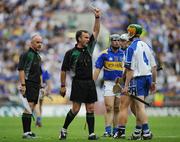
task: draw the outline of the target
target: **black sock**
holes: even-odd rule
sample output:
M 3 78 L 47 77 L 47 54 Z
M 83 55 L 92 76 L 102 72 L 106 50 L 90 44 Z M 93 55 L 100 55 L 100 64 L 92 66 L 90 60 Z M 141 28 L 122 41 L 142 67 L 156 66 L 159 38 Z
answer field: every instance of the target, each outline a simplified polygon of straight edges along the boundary
M 94 113 L 86 113 L 86 121 L 88 125 L 89 134 L 94 133 L 94 126 L 95 122 Z
M 26 132 L 30 132 L 31 130 L 31 114 L 24 113 L 22 114 L 22 118 L 23 132 L 25 133 Z
M 69 125 L 75 117 L 77 114 L 78 113 L 74 114 L 72 114 L 74 113 L 70 110 L 67 114 L 63 127 L 65 129 L 67 129 Z

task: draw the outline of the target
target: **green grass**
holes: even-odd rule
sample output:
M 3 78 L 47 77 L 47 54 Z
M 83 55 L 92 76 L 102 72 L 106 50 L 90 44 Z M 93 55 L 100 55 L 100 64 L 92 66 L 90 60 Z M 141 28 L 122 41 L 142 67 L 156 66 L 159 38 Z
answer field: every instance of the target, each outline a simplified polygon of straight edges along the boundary
M 43 118 L 43 127 L 41 128 L 36 128 L 33 121 L 32 126 L 32 131 L 36 133 L 38 137 L 36 139 L 30 140 L 22 139 L 22 129 L 21 118 L 13 117 L 15 118 L 5 117 L 0 117 L 0 142 L 23 142 L 27 141 L 40 142 L 59 142 L 58 138 L 59 132 L 59 130 L 62 126 L 64 121 L 64 117 L 48 118 Z M 155 142 L 180 142 L 180 117 L 150 117 L 149 119 L 149 123 L 151 127 L 151 129 L 154 135 L 154 138 L 150 141 Z M 85 118 L 86 117 L 77 117 L 72 123 L 69 127 L 68 132 L 67 142 L 84 142 L 88 141 L 87 139 L 88 129 L 84 130 Z M 95 131 L 99 137 L 102 135 L 104 131 L 104 120 L 103 116 L 96 116 L 96 126 Z M 126 136 L 129 137 L 134 127 L 135 121 L 133 117 L 129 117 L 126 133 Z M 125 139 L 127 140 L 115 140 L 111 138 L 103 138 L 101 137 L 98 141 L 104 142 L 113 141 L 120 141 L 125 142 L 129 140 Z

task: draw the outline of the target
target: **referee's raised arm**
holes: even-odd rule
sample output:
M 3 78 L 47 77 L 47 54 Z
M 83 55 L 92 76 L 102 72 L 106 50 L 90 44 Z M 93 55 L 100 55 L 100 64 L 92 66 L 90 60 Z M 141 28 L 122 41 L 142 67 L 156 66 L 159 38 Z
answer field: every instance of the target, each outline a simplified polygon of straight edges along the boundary
M 99 34 L 100 28 L 100 21 L 101 13 L 100 9 L 96 8 L 94 8 L 93 11 L 95 16 L 95 20 L 93 30 L 93 35 L 96 40 Z

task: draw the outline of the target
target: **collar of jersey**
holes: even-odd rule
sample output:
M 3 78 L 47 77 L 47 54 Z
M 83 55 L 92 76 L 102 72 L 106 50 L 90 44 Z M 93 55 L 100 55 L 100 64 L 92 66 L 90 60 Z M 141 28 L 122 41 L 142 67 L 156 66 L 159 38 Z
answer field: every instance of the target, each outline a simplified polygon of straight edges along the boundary
M 110 47 L 109 49 L 108 47 L 108 52 L 113 52 L 114 53 L 111 46 Z M 118 51 L 119 52 L 123 50 L 119 48 Z
M 141 40 L 139 39 L 141 38 L 134 38 L 131 44 L 129 45 L 131 45 Z
M 134 42 L 140 41 L 140 38 L 134 38 L 133 41 Z
M 84 48 L 79 48 L 78 49 L 77 44 L 75 44 L 75 48 L 80 51 L 81 51 L 85 50 L 86 46 L 82 47 Z
M 34 50 L 31 48 L 29 48 L 29 50 L 37 54 L 38 52 Z

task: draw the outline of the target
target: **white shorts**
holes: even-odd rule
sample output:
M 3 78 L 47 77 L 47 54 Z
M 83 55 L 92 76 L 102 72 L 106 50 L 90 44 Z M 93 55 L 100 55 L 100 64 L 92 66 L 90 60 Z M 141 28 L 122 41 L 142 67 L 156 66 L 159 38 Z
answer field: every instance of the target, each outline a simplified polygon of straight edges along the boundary
M 104 96 L 120 96 L 120 94 L 119 93 L 115 94 L 113 92 L 113 87 L 115 84 L 115 82 L 113 81 L 104 81 Z

